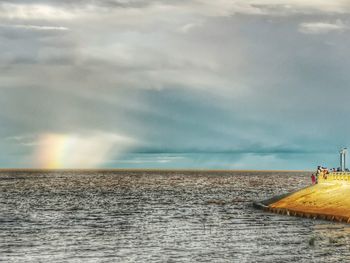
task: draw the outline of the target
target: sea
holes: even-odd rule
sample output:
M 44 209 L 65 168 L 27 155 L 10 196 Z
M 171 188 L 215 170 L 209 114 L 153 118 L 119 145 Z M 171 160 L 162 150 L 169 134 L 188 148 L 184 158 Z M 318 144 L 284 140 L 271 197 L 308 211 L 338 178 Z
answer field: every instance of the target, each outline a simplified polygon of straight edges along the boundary
M 350 225 L 339 223 L 280 215 L 259 210 L 253 207 L 252 202 L 296 190 L 311 184 L 310 172 L 297 171 L 293 172 L 263 171 L 203 171 L 111 170 L 63 170 L 59 171 L 29 170 L 2 170 L 0 174 L 0 262 L 180 262 L 346 262 L 350 260 Z

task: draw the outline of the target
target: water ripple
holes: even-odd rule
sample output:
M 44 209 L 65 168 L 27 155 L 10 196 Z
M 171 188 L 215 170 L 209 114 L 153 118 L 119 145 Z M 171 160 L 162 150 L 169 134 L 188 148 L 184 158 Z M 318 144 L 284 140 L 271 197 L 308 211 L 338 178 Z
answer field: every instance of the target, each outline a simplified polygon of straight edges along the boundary
M 350 229 L 348 225 L 316 220 L 311 220 L 266 213 L 253 208 L 251 202 L 300 188 L 309 183 L 309 173 L 249 172 L 164 172 L 139 171 L 87 172 L 16 172 L 0 172 L 0 261 L 9 262 L 201 262 L 311 262 L 343 262 L 350 259 Z

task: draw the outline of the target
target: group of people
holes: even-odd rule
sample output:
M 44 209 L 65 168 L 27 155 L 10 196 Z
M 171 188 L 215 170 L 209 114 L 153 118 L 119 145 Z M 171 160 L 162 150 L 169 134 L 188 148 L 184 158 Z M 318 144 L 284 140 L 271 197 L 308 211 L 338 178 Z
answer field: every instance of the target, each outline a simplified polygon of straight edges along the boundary
M 318 166 L 317 169 L 316 174 L 312 174 L 311 177 L 312 184 L 316 184 L 318 183 L 318 179 L 321 174 L 323 174 L 325 176 L 331 172 L 327 169 L 329 168 Z M 335 172 L 336 171 L 334 167 L 333 169 L 330 170 L 333 172 Z
M 318 183 L 318 179 L 321 174 L 323 175 L 326 180 L 328 174 L 331 172 L 341 172 L 341 168 L 333 168 L 329 170 L 328 168 L 319 166 L 317 168 L 316 174 L 312 174 L 311 177 L 312 184 L 316 184 Z M 345 171 L 349 171 L 349 169 L 345 169 Z

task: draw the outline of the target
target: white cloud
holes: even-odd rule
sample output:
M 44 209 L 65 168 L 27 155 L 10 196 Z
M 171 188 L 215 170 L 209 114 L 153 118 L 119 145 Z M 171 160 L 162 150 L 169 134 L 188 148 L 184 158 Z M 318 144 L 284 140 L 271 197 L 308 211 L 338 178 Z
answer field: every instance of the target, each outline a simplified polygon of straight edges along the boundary
M 299 26 L 299 32 L 306 34 L 325 34 L 330 32 L 339 31 L 343 31 L 347 29 L 348 28 L 342 21 L 338 20 L 337 21 L 336 23 L 319 22 L 305 23 L 301 23 Z
M 27 19 L 40 20 L 44 19 L 48 20 L 69 19 L 74 19 L 74 13 L 66 9 L 55 6 L 40 4 L 14 4 L 4 3 L 0 5 L 0 18 L 5 19 Z
M 249 0 L 247 1 L 239 0 L 235 2 L 245 2 L 250 4 L 248 5 L 264 8 L 278 8 L 282 9 L 286 12 L 295 13 L 310 13 L 314 12 L 339 13 L 347 13 L 350 11 L 349 6 L 350 8 L 350 2 L 347 0 L 336 0 L 332 1 L 326 0 L 307 0 L 309 1 L 301 0 L 261 0 L 263 1 L 257 0 Z
M 109 162 L 114 163 L 134 164 L 159 163 L 170 163 L 178 161 L 182 161 L 186 159 L 185 157 L 181 156 L 158 156 L 154 154 L 145 154 L 145 156 L 141 157 L 131 157 L 130 159 L 118 160 L 112 160 Z
M 29 25 L 14 25 L 11 27 L 17 28 L 31 30 L 50 30 L 65 31 L 70 30 L 66 27 L 58 26 L 45 26 Z
M 188 33 L 192 30 L 194 29 L 202 26 L 202 23 L 200 22 L 196 22 L 192 23 L 189 23 L 184 25 L 179 28 L 179 32 L 184 33 Z
M 70 28 L 59 26 L 52 26 L 34 25 L 17 24 L 15 25 L 0 25 L 0 27 L 9 28 L 15 28 L 27 30 L 31 30 L 46 31 L 68 31 L 69 29 Z
M 16 136 L 10 136 L 5 139 L 11 143 L 23 146 L 31 147 L 39 145 L 36 139 L 37 139 L 35 136 L 31 135 L 20 135 Z
M 144 5 L 132 6 L 104 5 L 103 1 L 94 3 L 85 4 L 82 2 L 75 5 L 66 5 L 35 4 L 31 3 L 27 4 L 0 3 L 0 19 L 41 20 L 49 20 L 53 21 L 64 20 L 69 21 L 79 19 L 88 19 L 113 18 L 113 23 L 122 25 L 129 24 L 135 24 L 142 25 L 148 22 L 157 21 L 161 18 L 162 21 L 177 21 L 176 16 L 180 15 L 181 19 L 187 16 L 228 16 L 236 14 L 265 15 L 285 15 L 303 13 L 350 13 L 350 4 L 349 0 L 335 0 L 333 1 L 325 0 L 222 0 L 210 1 L 212 0 L 193 0 L 171 4 L 159 1 L 148 4 L 146 0 Z
M 323 13 L 350 13 L 350 2 L 347 0 L 336 0 L 332 1 L 324 0 L 311 0 L 307 1 L 303 0 L 219 0 L 215 1 L 205 0 L 197 0 L 192 2 L 191 7 L 192 12 L 201 14 L 207 16 L 226 16 L 236 14 L 261 15 L 288 15 L 302 13 L 302 14 Z

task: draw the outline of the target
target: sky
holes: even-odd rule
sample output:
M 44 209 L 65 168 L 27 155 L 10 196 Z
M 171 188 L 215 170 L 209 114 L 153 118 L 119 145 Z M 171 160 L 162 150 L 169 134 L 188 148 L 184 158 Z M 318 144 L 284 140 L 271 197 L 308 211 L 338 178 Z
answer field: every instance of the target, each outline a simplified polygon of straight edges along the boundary
M 144 168 L 255 169 L 312 169 L 319 164 L 331 167 L 337 166 L 339 148 L 350 145 L 350 108 L 348 100 L 350 96 L 350 0 L 344 0 L 162 0 L 0 0 L 0 168 Z

